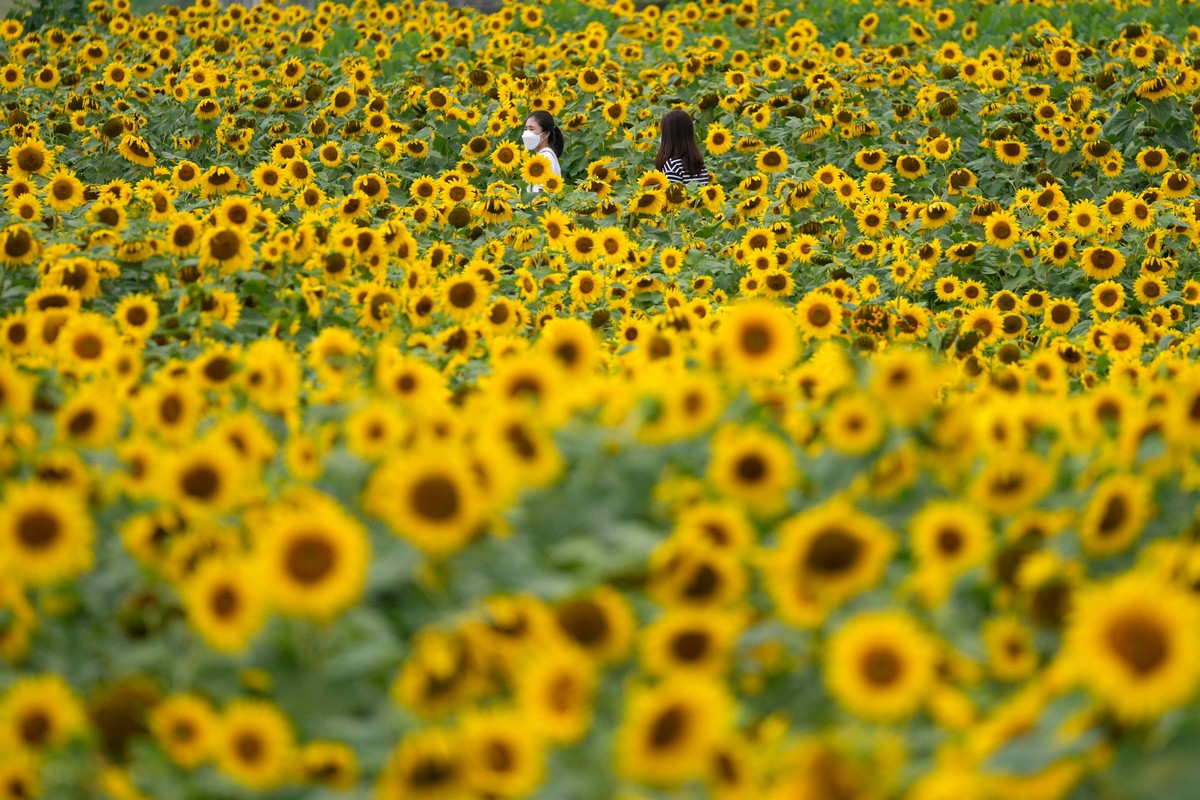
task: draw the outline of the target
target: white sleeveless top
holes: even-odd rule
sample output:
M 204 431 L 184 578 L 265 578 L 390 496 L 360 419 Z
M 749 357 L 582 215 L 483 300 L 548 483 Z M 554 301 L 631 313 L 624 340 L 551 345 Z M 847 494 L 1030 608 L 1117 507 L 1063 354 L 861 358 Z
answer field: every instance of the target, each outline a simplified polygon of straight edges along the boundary
M 553 173 L 561 178 L 561 167 L 557 156 L 552 148 L 548 147 L 544 147 L 537 152 L 537 155 L 544 156 L 550 163 Z M 542 192 L 542 185 L 534 185 L 530 187 L 534 192 Z

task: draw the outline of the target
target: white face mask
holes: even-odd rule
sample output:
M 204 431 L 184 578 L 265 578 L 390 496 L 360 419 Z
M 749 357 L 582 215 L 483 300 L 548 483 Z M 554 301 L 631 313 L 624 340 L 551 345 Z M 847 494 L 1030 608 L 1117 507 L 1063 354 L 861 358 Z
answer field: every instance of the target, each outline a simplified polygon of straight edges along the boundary
M 541 139 L 541 135 L 533 131 L 525 130 L 522 135 L 522 140 L 526 148 L 531 151 L 535 150 Z

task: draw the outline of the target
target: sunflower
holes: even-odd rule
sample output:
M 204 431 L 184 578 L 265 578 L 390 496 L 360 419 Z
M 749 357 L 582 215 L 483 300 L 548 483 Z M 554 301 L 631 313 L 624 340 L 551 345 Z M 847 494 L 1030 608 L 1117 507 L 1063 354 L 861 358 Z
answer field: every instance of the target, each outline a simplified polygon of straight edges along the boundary
M 989 244 L 1006 249 L 1011 248 L 1020 238 L 1022 234 L 1021 228 L 1016 218 L 1011 212 L 1003 211 L 998 211 L 989 215 L 984 223 L 985 237 Z
M 897 158 L 895 164 L 897 172 L 903 177 L 912 180 L 919 178 L 927 173 L 927 167 L 923 159 L 918 156 L 909 154 L 910 155 L 902 155 Z
M 9 167 L 9 176 L 17 178 L 29 178 L 35 175 L 45 176 L 52 170 L 55 164 L 55 153 L 37 138 L 28 138 L 22 142 L 12 144 L 9 148 L 7 155 Z
M 944 592 L 955 578 L 968 570 L 983 564 L 990 556 L 991 534 L 986 517 L 971 505 L 960 501 L 947 500 L 929 502 L 910 521 L 912 547 L 925 578 L 924 584 L 931 593 L 930 600 L 940 601 Z
M 435 557 L 444 557 L 459 549 L 478 533 L 485 514 L 479 487 L 468 463 L 461 454 L 443 452 L 439 454 L 414 454 L 388 461 L 373 474 L 368 485 L 366 499 L 368 508 L 387 522 L 393 532 Z
M 546 156 L 538 154 L 530 157 L 526 160 L 522 168 L 522 177 L 529 184 L 535 186 L 539 186 L 545 182 L 549 175 L 553 174 L 550 161 Z
M 0 417 L 5 417 L 14 421 L 21 420 L 32 408 L 34 392 L 34 383 L 31 377 L 26 375 L 7 359 L 0 359 Z
M 393 749 L 377 781 L 376 794 L 379 800 L 450 800 L 464 795 L 468 790 L 468 771 L 461 734 L 437 728 L 430 728 L 407 736 Z
M 543 328 L 536 346 L 541 351 L 549 355 L 558 364 L 565 374 L 573 378 L 583 379 L 592 374 L 600 362 L 600 349 L 591 325 L 583 320 L 568 318 L 559 318 L 550 321 Z
M 120 347 L 120 340 L 116 331 L 108 321 L 97 314 L 87 313 L 74 316 L 58 334 L 55 345 L 64 366 L 64 370 L 77 375 L 90 375 L 104 372 L 109 369 Z
M 1180 171 L 1172 171 L 1163 175 L 1160 187 L 1160 191 L 1163 197 L 1170 199 L 1179 199 L 1187 197 L 1191 194 L 1195 186 L 1195 180 L 1190 174 Z
M 1085 249 L 1080 255 L 1079 265 L 1086 275 L 1094 280 L 1106 281 L 1116 277 L 1125 269 L 1125 257 L 1117 249 L 1101 246 L 1093 246 Z
M 745 504 L 753 514 L 765 516 L 775 513 L 784 506 L 787 492 L 794 480 L 794 458 L 788 447 L 779 439 L 757 428 L 728 426 L 717 432 L 713 440 L 712 453 L 708 470 L 708 479 L 717 490 L 727 497 Z
M 145 167 L 153 167 L 156 162 L 156 157 L 143 137 L 125 133 L 118 146 L 118 152 L 128 161 L 134 164 Z
M 1031 453 L 1020 453 L 997 457 L 985 464 L 977 476 L 970 490 L 971 495 L 980 508 L 993 514 L 1012 514 L 1030 507 L 1050 489 L 1057 473 L 1046 461 Z
M 37 260 L 42 252 L 42 244 L 25 225 L 18 223 L 5 227 L 0 233 L 0 264 L 10 267 L 19 267 L 31 264 Z
M 575 647 L 563 644 L 543 648 L 520 669 L 516 673 L 516 700 L 523 719 L 549 741 L 561 744 L 576 741 L 584 735 L 590 726 L 597 676 L 592 662 Z
M 875 402 L 869 395 L 858 391 L 841 395 L 833 401 L 821 422 L 821 432 L 825 442 L 837 452 L 849 455 L 862 455 L 875 449 L 884 438 L 886 427 Z
M 1189 592 L 1158 577 L 1134 572 L 1107 583 L 1076 591 L 1065 637 L 1064 658 L 1080 682 L 1124 721 L 1133 723 L 1150 721 L 1191 699 L 1200 680 L 1200 606 Z
M 29 585 L 40 586 L 71 578 L 90 569 L 93 562 L 93 527 L 91 519 L 77 494 L 67 490 L 38 483 L 12 484 L 8 485 L 0 511 L 0 551 L 13 574 Z
M 175 453 L 168 473 L 164 478 L 162 489 L 166 495 L 187 509 L 196 512 L 221 512 L 229 510 L 237 500 L 239 493 L 240 468 L 236 453 L 230 448 L 214 442 L 197 441 L 191 445 Z
M 299 772 L 306 782 L 342 791 L 351 789 L 358 785 L 358 761 L 354 750 L 345 744 L 327 741 L 315 741 L 304 745 L 299 754 Z
M 990 619 L 983 625 L 983 638 L 987 653 L 989 667 L 993 675 L 1001 681 L 1010 682 L 1020 681 L 1030 676 L 1037 668 L 1039 657 L 1031 632 L 1024 622 L 1012 616 L 1002 616 Z
M 467 782 L 478 792 L 498 794 L 505 797 L 520 797 L 530 795 L 544 780 L 545 758 L 542 744 L 535 732 L 528 727 L 526 719 L 512 710 L 475 711 L 466 716 L 461 725 Z
M 777 174 L 786 170 L 788 166 L 788 158 L 785 152 L 779 148 L 773 147 L 759 151 L 755 159 L 756 168 L 762 172 L 769 174 Z
M 218 718 L 211 705 L 205 698 L 191 694 L 182 694 L 169 697 L 152 709 L 149 716 L 149 726 L 154 738 L 176 764 L 185 769 L 193 769 L 211 758 L 217 740 Z
M 785 308 L 770 301 L 758 300 L 735 305 L 724 315 L 718 334 L 722 361 L 731 374 L 746 379 L 776 377 L 793 365 L 798 353 L 795 321 Z
M 903 720 L 916 711 L 933 685 L 936 652 L 929 636 L 907 615 L 901 612 L 878 612 L 859 614 L 837 631 L 830 641 L 824 665 L 825 682 L 841 707 L 866 720 L 888 722 Z
M 1026 158 L 1028 154 L 1028 148 L 1024 143 L 1018 140 L 1008 139 L 999 141 L 994 144 L 994 151 L 996 158 L 1005 164 L 1012 165 L 1017 165 L 1023 162 Z
M 0 701 L 0 741 L 5 742 L 6 752 L 15 747 L 17 754 L 39 755 L 66 746 L 73 737 L 85 732 L 87 725 L 84 709 L 70 686 L 57 674 L 19 676 L 9 687 Z
M 1073 298 L 1061 298 L 1048 301 L 1043 314 L 1043 326 L 1050 330 L 1065 333 L 1071 332 L 1081 316 L 1078 305 Z
M 768 583 L 780 615 L 793 624 L 810 625 L 818 621 L 826 608 L 837 605 L 878 582 L 895 546 L 894 536 L 878 521 L 838 500 L 786 519 L 779 527 L 779 544 L 767 569 Z
M 245 231 L 231 226 L 223 225 L 209 229 L 204 233 L 199 245 L 200 265 L 217 267 L 225 275 L 252 268 L 255 254 Z
M 0 757 L 0 800 L 24 800 L 43 796 L 41 781 L 39 777 L 39 763 L 35 757 L 24 754 L 11 753 Z M 1 85 L 4 79 L 0 79 Z
M 732 135 L 728 129 L 719 123 L 714 123 L 709 125 L 706 133 L 705 144 L 705 152 L 718 157 L 733 148 L 734 142 Z
M 623 659 L 629 648 L 637 621 L 622 594 L 607 587 L 601 587 L 590 594 L 565 601 L 555 609 L 554 618 L 563 635 L 591 656 L 602 662 L 616 662 Z
M 1148 305 L 1155 305 L 1162 301 L 1167 294 L 1168 290 L 1163 278 L 1156 275 L 1142 274 L 1134 282 L 1134 293 L 1139 302 Z
M 360 524 L 332 501 L 323 500 L 307 502 L 301 507 L 279 509 L 270 514 L 266 526 L 256 544 L 273 605 L 283 612 L 327 620 L 358 600 L 362 593 L 370 556 L 366 533 Z
M 827 339 L 840 333 L 843 316 L 843 309 L 841 303 L 831 295 L 822 291 L 813 291 L 806 294 L 797 305 L 795 313 L 799 329 L 810 339 Z
M 1091 295 L 1093 308 L 1100 313 L 1113 314 L 1121 310 L 1124 305 L 1125 297 L 1125 290 L 1122 285 L 1114 281 L 1104 281 L 1093 288 Z
M 212 648 L 222 652 L 235 653 L 243 651 L 264 622 L 266 611 L 264 589 L 250 563 L 234 560 L 214 558 L 205 561 L 182 589 L 182 593 L 190 624 L 208 643 Z
M 238 700 L 227 707 L 221 715 L 214 746 L 215 761 L 218 769 L 242 785 L 252 790 L 263 791 L 279 786 L 291 777 L 296 756 L 294 738 L 290 722 L 274 705 L 262 700 Z
M 1125 551 L 1136 541 L 1153 512 L 1151 501 L 1151 488 L 1145 479 L 1129 475 L 1114 475 L 1102 481 L 1096 486 L 1079 522 L 1079 535 L 1086 553 L 1097 556 L 1110 556 Z
M 734 641 L 742 626 L 736 614 L 689 608 L 670 609 L 657 621 L 645 627 L 641 637 L 641 657 L 646 671 L 651 674 L 667 677 L 672 675 L 692 673 L 713 676 L 721 675 L 727 668 Z
M 690 779 L 699 778 L 705 773 L 710 752 L 727 731 L 732 721 L 732 703 L 721 684 L 698 676 L 673 676 L 652 687 L 639 685 L 630 691 L 625 713 L 617 733 L 616 756 L 618 773 L 632 780 L 655 785 L 676 785 Z
M 1161 147 L 1154 146 L 1145 148 L 1139 151 L 1136 157 L 1136 162 L 1139 170 L 1146 175 L 1157 175 L 1169 168 L 1170 162 L 1169 154 Z
M 68 212 L 84 203 L 84 185 L 71 171 L 61 168 L 50 176 L 49 180 L 44 189 L 45 196 L 51 207 L 57 211 Z

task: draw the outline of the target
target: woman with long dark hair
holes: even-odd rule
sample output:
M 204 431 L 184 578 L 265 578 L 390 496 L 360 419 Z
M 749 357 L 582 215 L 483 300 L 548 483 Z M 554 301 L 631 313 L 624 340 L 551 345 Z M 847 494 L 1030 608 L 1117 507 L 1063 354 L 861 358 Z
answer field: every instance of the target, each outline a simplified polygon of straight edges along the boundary
M 551 114 L 543 110 L 538 110 L 531 113 L 527 119 L 522 137 L 523 143 L 528 150 L 545 157 L 549 161 L 554 175 L 562 176 L 559 160 L 564 148 L 564 136 Z M 541 186 L 534 185 L 532 191 L 541 192 Z
M 660 147 L 655 159 L 655 167 L 661 171 L 673 182 L 685 184 L 701 184 L 708 183 L 710 179 L 695 135 L 693 122 L 689 114 L 682 110 L 677 109 L 666 112 L 660 124 Z

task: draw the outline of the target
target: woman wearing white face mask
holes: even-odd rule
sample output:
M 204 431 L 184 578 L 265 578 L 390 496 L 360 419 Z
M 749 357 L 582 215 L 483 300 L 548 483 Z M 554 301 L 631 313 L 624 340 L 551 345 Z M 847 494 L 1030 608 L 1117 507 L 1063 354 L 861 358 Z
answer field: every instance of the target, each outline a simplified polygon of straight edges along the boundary
M 564 139 L 562 131 L 556 124 L 552 115 L 546 111 L 538 110 L 528 116 L 521 139 L 527 149 L 546 158 L 550 163 L 552 172 L 561 178 L 559 158 L 562 154 L 564 146 Z M 538 192 L 542 191 L 542 186 L 534 185 L 531 190 Z

